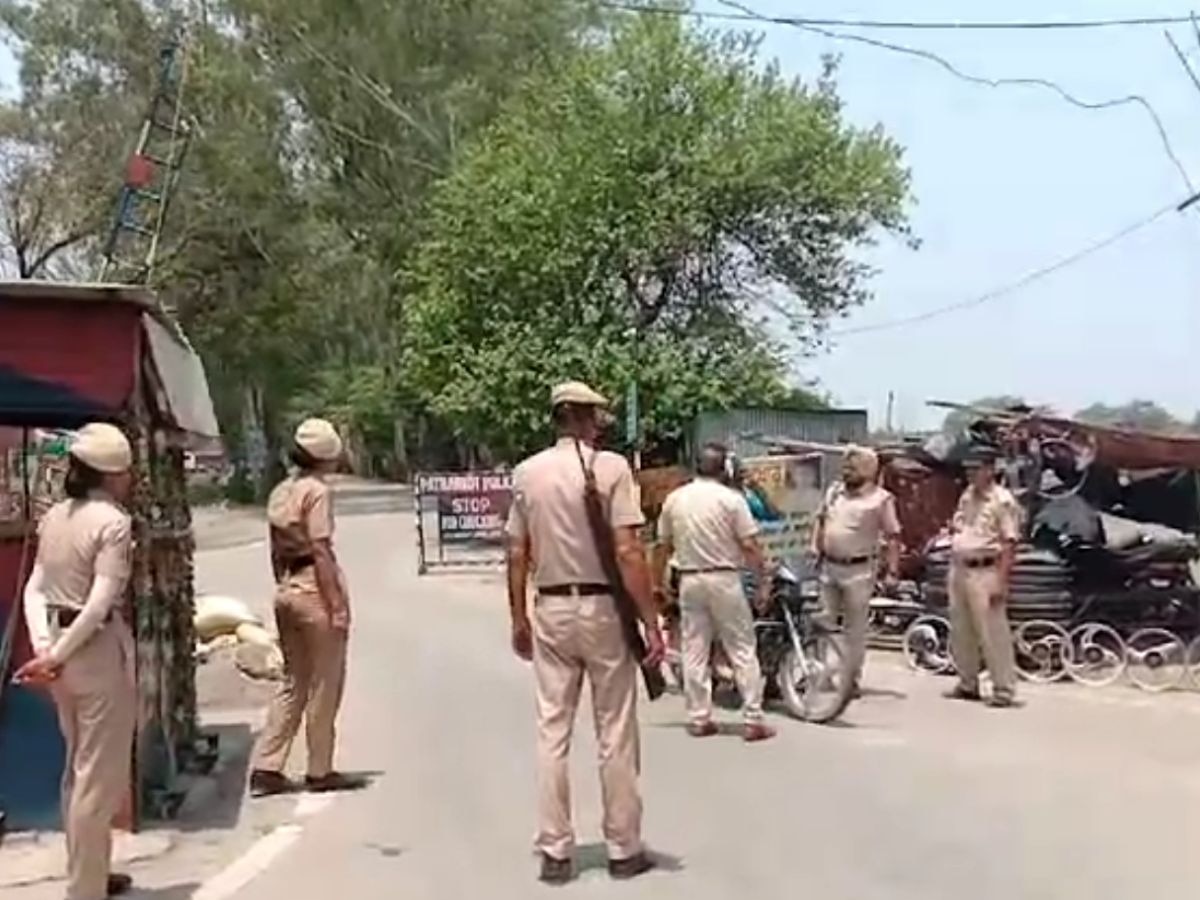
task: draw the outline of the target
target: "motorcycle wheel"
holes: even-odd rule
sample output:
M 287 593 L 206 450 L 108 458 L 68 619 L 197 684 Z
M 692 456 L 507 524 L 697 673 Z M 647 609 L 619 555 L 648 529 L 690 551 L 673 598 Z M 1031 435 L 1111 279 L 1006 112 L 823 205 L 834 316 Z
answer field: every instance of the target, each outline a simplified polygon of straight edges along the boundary
M 802 661 L 794 650 L 789 648 L 780 661 L 776 678 L 785 707 L 790 715 L 800 720 L 818 724 L 831 722 L 840 716 L 852 700 L 854 687 L 844 640 L 841 635 L 828 632 L 818 632 L 804 640 L 804 651 L 807 659 Z

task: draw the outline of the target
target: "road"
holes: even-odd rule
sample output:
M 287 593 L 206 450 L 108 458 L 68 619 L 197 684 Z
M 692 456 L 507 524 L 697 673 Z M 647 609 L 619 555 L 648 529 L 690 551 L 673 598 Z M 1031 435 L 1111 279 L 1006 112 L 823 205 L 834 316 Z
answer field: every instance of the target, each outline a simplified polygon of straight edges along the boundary
M 869 663 L 867 697 L 852 707 L 843 726 L 822 728 L 780 720 L 777 741 L 748 747 L 731 734 L 700 743 L 686 736 L 678 697 L 642 706 L 646 838 L 665 863 L 662 870 L 634 883 L 614 884 L 604 872 L 589 712 L 582 710 L 575 753 L 575 795 L 583 874 L 562 896 L 721 900 L 737 896 L 977 900 L 1022 898 L 1175 897 L 1200 877 L 1200 855 L 1190 852 L 1200 819 L 1200 697 L 1190 694 L 1151 697 L 1123 687 L 1094 692 L 1069 686 L 1030 689 L 1026 708 L 1003 712 L 941 700 L 945 680 L 909 673 L 881 655 Z M 150 897 L 249 900 L 523 898 L 553 893 L 535 883 L 531 675 L 507 649 L 505 601 L 497 575 L 415 576 L 411 513 L 344 517 L 337 542 L 356 600 L 350 678 L 341 731 L 341 767 L 374 774 L 371 788 L 354 795 L 245 802 L 203 853 L 189 848 L 187 835 L 173 854 L 134 870 Z M 270 596 L 261 545 L 201 553 L 200 587 L 257 599 Z

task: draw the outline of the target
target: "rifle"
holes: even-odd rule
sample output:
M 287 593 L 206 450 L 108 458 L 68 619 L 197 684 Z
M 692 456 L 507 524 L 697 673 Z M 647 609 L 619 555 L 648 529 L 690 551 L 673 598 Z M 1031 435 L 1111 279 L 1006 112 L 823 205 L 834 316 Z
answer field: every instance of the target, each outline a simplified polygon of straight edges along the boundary
M 592 466 L 585 463 L 580 443 L 576 440 L 575 445 L 585 481 L 584 502 L 588 523 L 599 559 L 614 600 L 625 642 L 639 665 L 649 698 L 653 701 L 666 692 L 665 680 L 659 668 L 647 666 L 644 661 L 647 653 L 647 647 L 641 632 L 636 604 L 625 584 L 618 564 L 613 533 L 595 477 L 593 454 Z

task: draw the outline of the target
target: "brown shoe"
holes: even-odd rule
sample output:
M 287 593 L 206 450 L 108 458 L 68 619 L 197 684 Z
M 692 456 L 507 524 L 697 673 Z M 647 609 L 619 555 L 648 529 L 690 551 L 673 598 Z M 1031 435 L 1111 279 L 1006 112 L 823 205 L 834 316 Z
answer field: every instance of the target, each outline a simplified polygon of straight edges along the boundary
M 706 722 L 689 724 L 687 728 L 688 734 L 695 738 L 702 738 L 711 737 L 719 734 L 719 727 L 711 720 Z
M 359 776 L 352 776 L 336 772 L 331 772 L 322 776 L 305 776 L 305 789 L 311 793 L 350 792 L 364 789 L 368 784 L 367 779 Z
M 107 879 L 106 892 L 108 897 L 114 897 L 122 895 L 128 892 L 132 889 L 133 883 L 132 879 L 129 875 L 118 873 L 111 873 Z
M 644 852 L 622 860 L 610 860 L 608 864 L 609 873 L 612 878 L 619 880 L 629 880 L 640 876 L 656 868 L 656 862 Z
M 294 785 L 286 776 L 279 772 L 266 770 L 255 770 L 251 772 L 249 784 L 251 798 L 259 798 L 289 793 L 294 790 Z
M 541 869 L 539 879 L 544 884 L 559 886 L 569 883 L 574 877 L 574 868 L 571 859 L 558 859 L 542 852 L 541 859 Z
M 755 723 L 745 725 L 743 732 L 744 740 L 748 743 L 762 742 L 770 739 L 776 737 L 776 731 L 768 725 L 761 723 Z

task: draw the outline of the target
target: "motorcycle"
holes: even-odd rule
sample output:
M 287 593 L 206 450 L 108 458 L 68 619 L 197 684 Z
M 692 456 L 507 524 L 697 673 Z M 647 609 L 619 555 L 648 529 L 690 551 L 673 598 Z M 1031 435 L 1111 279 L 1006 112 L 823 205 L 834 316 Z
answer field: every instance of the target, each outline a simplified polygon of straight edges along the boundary
M 844 638 L 839 629 L 827 621 L 821 610 L 819 580 L 810 573 L 781 563 L 773 566 L 769 574 L 771 587 L 766 610 L 753 613 L 759 663 L 767 686 L 767 700 L 779 700 L 790 715 L 802 721 L 824 724 L 838 718 L 852 701 L 854 685 Z M 721 653 L 714 652 L 710 659 L 714 697 L 732 707 L 741 704 L 732 668 Z M 678 607 L 677 598 L 668 617 L 668 633 L 673 636 L 667 662 L 673 679 L 679 690 L 683 685 L 682 657 L 678 650 Z M 676 599 L 677 582 L 672 579 Z M 719 641 L 713 651 L 720 651 Z

